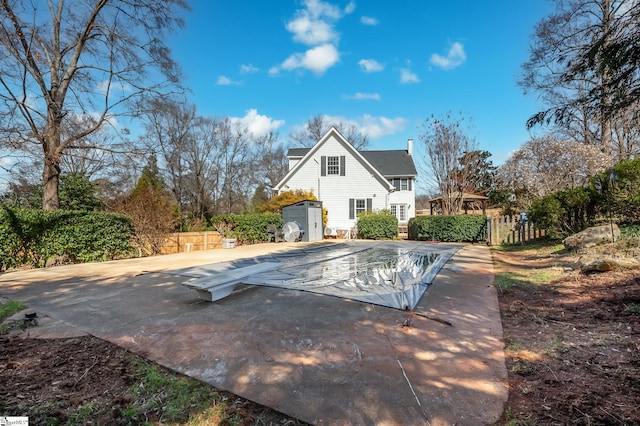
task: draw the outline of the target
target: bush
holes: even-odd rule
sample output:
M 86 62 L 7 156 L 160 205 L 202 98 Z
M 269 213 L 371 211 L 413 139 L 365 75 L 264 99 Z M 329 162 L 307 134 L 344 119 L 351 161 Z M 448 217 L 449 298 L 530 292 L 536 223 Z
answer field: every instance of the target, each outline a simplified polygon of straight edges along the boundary
M 365 212 L 358 215 L 358 221 L 357 225 L 359 238 L 379 240 L 380 239 L 392 239 L 398 237 L 398 221 L 396 216 L 385 210 L 378 212 Z
M 215 216 L 210 219 L 211 227 L 220 232 L 223 238 L 236 238 L 238 244 L 250 244 L 268 241 L 267 228 L 269 224 L 273 224 L 278 227 L 282 227 L 282 218 L 279 214 L 269 213 L 263 214 L 253 213 L 251 214 L 229 215 L 221 215 Z
M 553 239 L 559 239 L 582 230 L 605 220 L 612 216 L 619 222 L 640 222 L 640 192 L 638 188 L 640 184 L 640 159 L 623 161 L 614 167 L 616 179 L 612 181 L 610 170 L 592 177 L 588 186 L 563 190 L 533 201 L 527 215 L 538 228 L 546 230 L 547 236 Z
M 409 239 L 416 240 L 426 240 L 446 242 L 473 242 L 486 241 L 487 237 L 486 218 L 484 215 L 448 215 L 446 216 L 421 216 L 410 219 L 408 229 Z
M 615 166 L 616 180 L 613 184 L 611 195 L 611 208 L 614 215 L 624 222 L 640 222 L 640 183 L 640 159 L 624 161 Z
M 51 211 L 3 208 L 0 212 L 0 270 L 22 266 L 42 267 L 53 261 L 60 263 L 69 263 L 101 261 L 131 256 L 131 241 L 133 229 L 129 218 L 123 215 L 100 212 L 83 212 L 59 210 Z

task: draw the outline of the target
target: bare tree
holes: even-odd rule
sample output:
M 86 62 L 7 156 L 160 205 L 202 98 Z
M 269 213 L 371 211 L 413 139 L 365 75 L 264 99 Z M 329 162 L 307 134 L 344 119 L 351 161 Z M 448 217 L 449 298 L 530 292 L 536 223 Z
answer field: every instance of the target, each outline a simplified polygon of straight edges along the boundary
M 321 139 L 331 127 L 335 127 L 356 149 L 360 150 L 365 149 L 369 142 L 368 136 L 360 131 L 356 125 L 344 121 L 332 122 L 327 119 L 327 117 L 321 114 L 317 114 L 310 118 L 303 129 L 291 133 L 290 137 L 295 143 L 304 147 L 311 147 Z
M 215 184 L 215 192 L 216 212 L 228 214 L 241 212 L 246 210 L 249 204 L 255 181 L 251 173 L 251 167 L 254 159 L 253 155 L 254 141 L 253 136 L 246 126 L 233 122 L 228 117 L 217 121 L 217 136 L 220 149 L 215 165 L 217 172 Z
M 256 184 L 264 188 L 269 198 L 272 196 L 271 189 L 284 177 L 288 170 L 288 160 L 284 146 L 278 142 L 278 134 L 270 133 L 259 138 L 256 142 L 257 153 L 256 158 Z
M 431 177 L 434 186 L 439 191 L 443 201 L 443 214 L 455 214 L 462 208 L 464 191 L 472 184 L 471 179 L 477 175 L 475 156 L 467 154 L 477 151 L 476 141 L 466 134 L 465 118 L 461 115 L 455 119 L 450 112 L 442 120 L 433 116 L 427 120 L 423 127 L 423 132 L 419 137 L 425 147 L 427 157 L 423 159 L 423 166 L 427 175 Z
M 626 70 L 620 59 L 611 57 L 612 46 L 618 46 L 621 40 L 629 39 L 629 34 L 639 34 L 638 11 L 640 7 L 637 0 L 555 0 L 557 7 L 555 13 L 539 22 L 536 27 L 529 59 L 523 66 L 523 76 L 519 83 L 526 92 L 537 92 L 549 108 L 531 117 L 527 123 L 529 127 L 543 123 L 556 125 L 562 130 L 560 137 L 570 136 L 579 142 L 590 144 L 596 142 L 607 155 L 615 154 L 612 123 L 624 117 L 618 114 L 629 106 L 627 95 L 620 99 L 620 93 L 626 92 L 620 83 L 621 73 Z M 638 80 L 637 70 L 629 76 Z
M 164 179 L 178 205 L 181 214 L 185 213 L 185 206 L 187 202 L 186 185 L 188 170 L 186 160 L 187 152 L 193 149 L 195 142 L 192 130 L 197 119 L 195 106 L 189 105 L 184 101 L 172 99 L 156 98 L 150 100 L 145 117 L 145 127 L 146 131 L 142 138 L 144 144 L 150 152 L 156 152 L 161 161 L 161 166 L 164 170 Z
M 179 10 L 188 8 L 184 0 L 143 1 L 97 0 L 90 2 L 74 0 L 22 1 L 18 0 L 0 0 L 0 124 L 0 139 L 18 150 L 31 143 L 40 147 L 43 176 L 43 209 L 55 209 L 59 207 L 58 190 L 61 160 L 70 146 L 106 126 L 113 126 L 117 117 L 125 114 L 145 94 L 165 91 L 176 84 L 179 78 L 179 68 L 169 57 L 169 50 L 161 41 L 166 32 L 177 26 L 182 26 Z M 72 130 L 66 135 L 63 129 Z

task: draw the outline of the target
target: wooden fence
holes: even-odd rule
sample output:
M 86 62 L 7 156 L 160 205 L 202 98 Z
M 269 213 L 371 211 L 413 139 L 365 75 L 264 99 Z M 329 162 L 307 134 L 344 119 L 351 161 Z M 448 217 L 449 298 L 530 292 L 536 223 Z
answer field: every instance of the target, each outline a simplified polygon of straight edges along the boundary
M 487 240 L 489 245 L 518 244 L 544 237 L 546 234 L 544 230 L 539 229 L 530 221 L 520 222 L 518 215 L 511 216 L 487 217 Z
M 161 253 L 167 254 L 214 249 L 215 248 L 222 248 L 222 237 L 220 233 L 216 231 L 205 231 L 201 232 L 187 232 L 170 234 L 164 242 Z

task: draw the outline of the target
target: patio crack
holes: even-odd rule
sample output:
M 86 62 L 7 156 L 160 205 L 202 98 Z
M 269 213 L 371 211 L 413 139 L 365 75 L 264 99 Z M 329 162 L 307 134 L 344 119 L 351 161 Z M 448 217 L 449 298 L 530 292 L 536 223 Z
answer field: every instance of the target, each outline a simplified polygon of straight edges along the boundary
M 396 360 L 399 366 L 405 380 L 408 386 L 410 391 L 414 397 L 418 406 L 420 412 L 423 416 L 428 426 L 432 425 L 429 420 L 429 417 L 424 409 L 420 400 L 403 366 L 397 351 L 385 327 L 383 333 L 388 343 L 392 353 Z M 380 323 L 380 318 L 375 306 L 376 305 L 371 305 L 374 312 Z

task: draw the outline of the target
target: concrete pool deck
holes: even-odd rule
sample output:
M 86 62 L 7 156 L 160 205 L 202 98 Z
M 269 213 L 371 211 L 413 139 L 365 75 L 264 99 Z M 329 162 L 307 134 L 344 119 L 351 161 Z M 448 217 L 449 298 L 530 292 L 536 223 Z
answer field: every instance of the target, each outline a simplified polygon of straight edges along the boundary
M 465 245 L 446 263 L 413 312 L 305 292 L 260 286 L 241 286 L 228 297 L 213 303 L 200 300 L 196 292 L 180 284 L 185 278 L 170 273 L 176 269 L 292 251 L 315 243 L 272 243 L 209 251 L 6 273 L 0 276 L 0 296 L 20 301 L 47 318 L 43 326 L 28 329 L 32 337 L 63 337 L 84 332 L 119 345 L 170 368 L 308 422 L 319 424 L 389 424 L 474 425 L 494 423 L 500 417 L 507 395 L 501 324 L 489 249 L 483 245 Z

